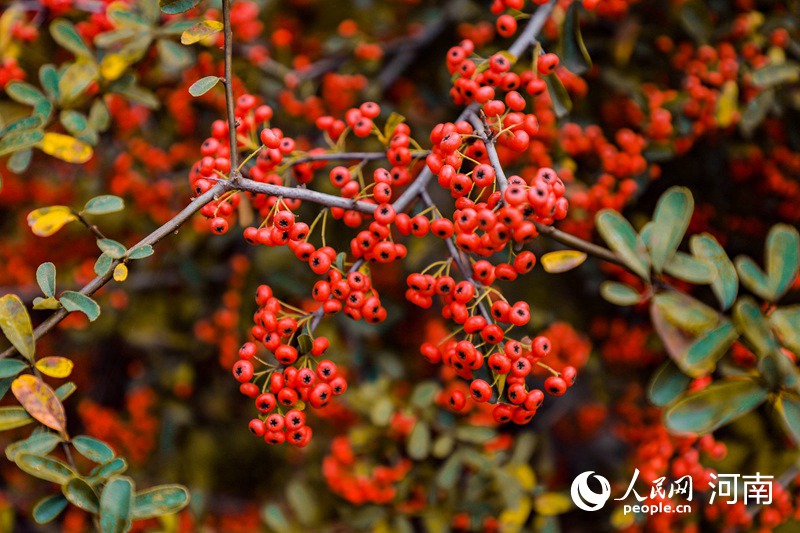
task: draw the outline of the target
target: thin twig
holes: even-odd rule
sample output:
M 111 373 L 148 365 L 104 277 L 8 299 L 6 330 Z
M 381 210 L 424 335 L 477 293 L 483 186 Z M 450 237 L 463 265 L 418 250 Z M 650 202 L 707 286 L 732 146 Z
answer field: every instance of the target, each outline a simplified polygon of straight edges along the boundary
M 232 66 L 233 56 L 233 35 L 230 14 L 232 0 L 222 0 L 222 10 L 224 41 L 224 72 L 225 78 L 224 82 L 226 101 L 227 119 L 229 131 L 230 153 L 231 183 L 236 183 L 240 177 L 240 173 L 238 169 L 238 151 L 237 128 L 234 107 L 233 80 Z
M 98 226 L 89 222 L 81 213 L 71 209 L 72 214 L 88 229 L 91 231 L 94 236 L 98 239 L 107 239 L 107 238 L 98 227 Z

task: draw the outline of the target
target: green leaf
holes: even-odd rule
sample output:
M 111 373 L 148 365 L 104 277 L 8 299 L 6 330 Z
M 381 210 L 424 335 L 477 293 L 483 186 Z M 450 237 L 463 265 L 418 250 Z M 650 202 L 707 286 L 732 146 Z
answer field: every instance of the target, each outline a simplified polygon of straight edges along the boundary
M 97 514 L 99 507 L 99 497 L 90 484 L 80 477 L 73 477 L 68 483 L 62 486 L 62 493 L 70 503 L 92 514 Z
M 35 421 L 33 417 L 30 416 L 24 408 L 15 406 L 13 407 L 0 407 L 0 431 L 4 431 L 24 426 Z
M 127 250 L 125 246 L 118 242 L 110 239 L 98 239 L 97 244 L 101 251 L 107 255 L 114 259 L 118 259 L 123 257 Z
M 72 394 L 76 391 L 77 387 L 73 382 L 67 382 L 56 389 L 55 392 L 56 396 L 63 402 L 65 400 Z
M 15 376 L 23 370 L 29 366 L 26 363 L 17 359 L 0 359 L 0 378 L 6 378 Z
M 699 377 L 709 374 L 714 370 L 719 359 L 723 357 L 737 339 L 739 335 L 736 329 L 731 323 L 727 321 L 698 338 L 688 349 L 684 359 L 677 361 L 682 370 L 692 377 Z
M 454 453 L 446 460 L 437 473 L 435 480 L 436 485 L 441 488 L 447 490 L 453 489 L 460 476 L 462 465 L 462 458 L 459 453 Z
M 301 354 L 307 354 L 312 350 L 313 346 L 313 342 L 311 336 L 306 334 L 303 334 L 298 337 L 298 346 Z
M 544 77 L 553 106 L 554 112 L 558 118 L 563 118 L 572 110 L 572 101 L 566 89 L 560 79 L 554 72 L 545 76 Z
M 164 13 L 172 15 L 185 12 L 199 4 L 200 0 L 159 0 L 159 6 Z
M 95 63 L 88 61 L 79 61 L 70 65 L 59 80 L 59 90 L 61 94 L 61 100 L 67 102 L 71 102 L 81 95 L 86 91 L 93 81 L 97 80 L 99 76 L 99 71 L 98 67 Z
M 769 280 L 767 276 L 752 259 L 746 256 L 738 256 L 735 261 L 736 269 L 743 285 L 754 294 L 765 300 L 772 301 L 774 298 L 774 294 L 770 286 Z
M 580 26 L 579 11 L 582 4 L 578 2 L 574 2 L 569 6 L 564 20 L 562 34 L 562 60 L 565 66 L 573 73 L 577 75 L 581 75 L 587 72 L 592 66 L 592 62 L 582 37 Z
M 59 100 L 60 95 L 59 88 L 59 75 L 53 64 L 46 64 L 39 68 L 39 78 L 42 86 L 50 98 L 55 101 Z
M 3 137 L 0 141 L 0 156 L 4 156 L 14 152 L 30 148 L 37 145 L 44 139 L 44 132 L 40 130 L 25 130 L 21 131 L 15 131 Z
M 710 263 L 696 258 L 679 251 L 664 265 L 664 270 L 667 274 L 687 282 L 695 284 L 711 284 L 716 278 L 716 270 Z
M 685 332 L 696 335 L 714 326 L 719 322 L 720 316 L 715 310 L 686 294 L 672 290 L 657 293 L 653 298 L 653 304 L 658 307 L 665 317 L 671 324 Z
M 189 88 L 189 92 L 192 96 L 197 97 L 203 95 L 216 85 L 216 84 L 222 79 L 216 76 L 207 76 L 200 79 L 193 83 Z
M 148 244 L 143 244 L 145 245 L 140 245 L 133 248 L 128 252 L 128 258 L 134 260 L 142 259 L 151 256 L 154 252 L 152 246 Z
M 455 435 L 456 439 L 474 444 L 484 444 L 497 436 L 497 432 L 492 428 L 480 426 L 461 426 L 456 428 Z
M 31 162 L 33 153 L 32 149 L 24 149 L 19 151 L 14 152 L 7 161 L 7 166 L 9 170 L 17 174 L 21 174 L 27 170 Z
M 800 65 L 794 62 L 789 61 L 782 63 L 772 63 L 764 66 L 756 70 L 752 73 L 752 81 L 754 85 L 764 88 L 769 88 L 789 83 L 793 83 L 800 80 Z
M 753 299 L 748 296 L 739 300 L 734 307 L 733 312 L 734 323 L 739 331 L 751 345 L 757 355 L 762 357 L 776 349 L 776 343 L 768 328 L 764 317 Z
M 87 117 L 81 113 L 70 110 L 63 110 L 59 116 L 59 120 L 66 130 L 74 136 L 79 136 L 87 129 L 88 125 Z
M 709 39 L 713 30 L 713 22 L 709 8 L 705 3 L 699 0 L 688 0 L 682 4 L 679 11 L 680 21 L 684 28 L 697 42 L 706 43 Z
M 33 115 L 40 116 L 43 122 L 47 121 L 51 115 L 53 110 L 53 104 L 48 100 L 42 100 L 34 106 L 33 111 Z
M 760 405 L 766 398 L 768 393 L 759 383 L 751 378 L 743 379 L 729 379 L 715 382 L 703 390 L 687 394 L 670 406 L 664 414 L 664 423 L 671 432 L 681 434 L 703 434 L 708 433 L 751 411 Z
M 436 396 L 441 389 L 438 383 L 430 381 L 422 383 L 415 387 L 410 399 L 410 404 L 416 407 L 423 409 L 432 405 Z
M 738 291 L 739 280 L 733 263 L 715 238 L 707 233 L 692 236 L 689 243 L 692 253 L 697 257 L 705 259 L 715 267 L 716 276 L 710 285 L 723 310 L 728 309 L 735 301 Z
M 785 426 L 791 436 L 796 443 L 800 443 L 800 398 L 794 395 L 788 394 L 784 392 L 779 394 L 775 404 L 776 408 L 781 415 Z
M 79 311 L 83 313 L 92 321 L 96 320 L 100 314 L 100 307 L 94 300 L 87 296 L 74 291 L 64 291 L 60 297 L 60 302 L 68 312 Z
M 10 293 L 0 298 L 0 328 L 5 336 L 14 347 L 27 359 L 32 362 L 35 354 L 35 341 L 31 321 L 27 311 L 19 297 Z
M 87 202 L 82 211 L 88 215 L 105 215 L 109 213 L 115 213 L 124 209 L 125 209 L 125 201 L 118 196 L 114 196 L 110 194 L 106 194 L 102 196 L 96 196 Z
M 10 461 L 14 462 L 18 454 L 23 453 L 27 453 L 40 456 L 46 455 L 53 451 L 57 445 L 64 440 L 58 434 L 49 432 L 42 432 L 40 433 L 35 433 L 26 439 L 13 443 L 6 447 L 5 454 Z
M 128 466 L 124 459 L 118 457 L 107 463 L 96 467 L 89 473 L 88 481 L 92 484 L 104 480 L 109 477 L 126 471 Z
M 102 253 L 98 258 L 94 266 L 94 271 L 98 276 L 102 276 L 106 274 L 111 267 L 114 262 L 114 259 L 106 253 Z
M 637 246 L 637 235 L 630 223 L 616 211 L 609 209 L 604 209 L 597 213 L 595 220 L 598 232 L 603 239 L 613 251 L 617 253 L 624 264 L 643 279 L 649 282 L 649 266 L 643 257 L 643 251 Z
M 800 234 L 797 229 L 786 224 L 776 224 L 771 228 L 767 237 L 765 252 L 765 261 L 770 289 L 773 295 L 773 301 L 780 299 L 789 288 L 797 277 L 800 264 Z
M 770 110 L 774 104 L 775 98 L 775 89 L 771 89 L 760 92 L 744 107 L 739 124 L 740 130 L 745 137 L 751 138 L 754 132 L 765 119 Z
M 78 436 L 72 439 L 72 444 L 81 455 L 96 463 L 104 464 L 112 460 L 115 456 L 113 449 L 105 443 L 92 437 L 83 435 L 85 436 Z
M 164 39 L 157 41 L 157 48 L 159 56 L 168 68 L 174 68 L 179 69 L 184 68 L 192 63 L 193 56 L 191 51 L 180 44 Z
M 50 32 L 54 40 L 60 45 L 70 51 L 76 56 L 81 57 L 92 58 L 93 56 L 91 51 L 72 23 L 64 19 L 57 19 L 50 24 Z
M 292 531 L 292 527 L 281 508 L 277 504 L 271 503 L 266 506 L 262 511 L 262 517 L 265 523 L 271 530 L 279 533 L 290 532 Z
M 427 423 L 421 420 L 418 420 L 408 437 L 407 442 L 407 451 L 410 457 L 415 460 L 424 460 L 428 455 L 430 451 L 431 441 L 430 429 Z
M 56 494 L 42 499 L 38 502 L 32 511 L 33 518 L 37 524 L 46 524 L 54 520 L 68 505 L 68 501 L 60 494 Z
M 769 321 L 772 328 L 778 335 L 780 343 L 796 354 L 800 354 L 800 305 L 779 308 L 769 315 Z
M 613 304 L 621 306 L 629 306 L 634 305 L 642 301 L 642 297 L 636 289 L 626 284 L 612 281 L 604 281 L 600 286 L 600 295 L 607 301 Z
M 110 479 L 104 488 L 100 500 L 100 524 L 102 533 L 126 533 L 130 527 L 132 518 L 131 513 L 134 503 L 134 494 L 135 490 L 133 481 L 129 478 L 124 476 L 117 476 Z
M 673 361 L 667 359 L 654 374 L 650 382 L 648 389 L 648 396 L 651 402 L 657 406 L 664 406 L 670 403 L 687 389 L 692 380 L 690 377 L 683 373 Z
M 137 520 L 172 514 L 176 513 L 188 505 L 190 498 L 188 490 L 184 487 L 180 485 L 161 485 L 144 491 L 138 492 L 135 497 L 133 509 L 131 514 L 133 519 Z
M 21 453 L 16 455 L 15 462 L 20 469 L 34 477 L 62 485 L 67 483 L 76 473 L 65 463 L 55 458 L 48 456 L 40 456 L 28 453 Z
M 13 121 L 0 130 L 0 138 L 12 132 L 17 131 L 29 130 L 39 128 L 44 124 L 43 117 L 36 115 L 23 118 Z
M 33 107 L 43 100 L 46 100 L 45 95 L 34 86 L 25 82 L 15 81 L 6 85 L 5 90 L 9 97 L 16 101 Z
M 97 131 L 105 131 L 110 125 L 111 119 L 109 111 L 103 100 L 97 99 L 92 105 L 91 109 L 90 109 L 88 121 L 91 128 Z
M 694 207 L 694 201 L 690 191 L 684 187 L 671 187 L 660 197 L 654 213 L 650 249 L 650 254 L 654 270 L 661 272 L 664 265 L 676 252 L 688 227 Z
M 41 263 L 37 269 L 36 276 L 37 282 L 44 295 L 48 297 L 53 297 L 55 294 L 56 286 L 56 282 L 55 278 L 56 274 L 56 270 L 55 265 L 51 262 Z
M 314 524 L 318 518 L 318 510 L 315 495 L 306 484 L 296 480 L 291 480 L 286 488 L 286 495 L 288 503 L 294 514 L 301 523 L 307 526 Z

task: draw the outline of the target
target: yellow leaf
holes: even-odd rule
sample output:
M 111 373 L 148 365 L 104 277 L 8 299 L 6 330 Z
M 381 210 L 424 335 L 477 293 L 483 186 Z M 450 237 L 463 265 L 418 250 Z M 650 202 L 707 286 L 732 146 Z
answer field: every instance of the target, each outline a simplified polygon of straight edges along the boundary
M 193 44 L 201 40 L 222 30 L 224 25 L 218 21 L 206 20 L 196 24 L 184 31 L 181 37 L 181 43 L 185 45 Z
M 73 368 L 73 361 L 64 357 L 50 356 L 41 359 L 35 363 L 36 368 L 42 373 L 50 377 L 57 378 L 65 378 L 69 376 Z
M 543 255 L 540 260 L 545 271 L 549 273 L 562 273 L 574 269 L 583 263 L 587 257 L 586 253 L 574 250 L 564 250 L 548 253 Z
M 0 56 L 5 57 L 18 57 L 18 48 L 13 38 L 13 34 L 12 27 L 19 21 L 25 21 L 25 13 L 18 4 L 12 4 L 0 17 Z
M 531 506 L 529 498 L 523 498 L 516 507 L 506 509 L 499 515 L 500 530 L 506 533 L 512 533 L 520 531 L 530 515 L 531 511 Z
M 572 506 L 570 498 L 565 495 L 560 493 L 551 492 L 539 495 L 536 500 L 535 507 L 538 514 L 549 516 L 553 516 L 562 514 L 569 510 Z
M 51 206 L 38 209 L 28 214 L 27 221 L 33 232 L 36 236 L 46 237 L 53 234 L 66 224 L 77 219 L 69 207 L 63 206 Z
M 610 517 L 610 522 L 615 531 L 625 530 L 634 524 L 636 520 L 636 514 L 633 513 L 625 514 L 623 505 L 619 507 L 615 508 Z
M 54 157 L 70 163 L 85 163 L 92 157 L 92 148 L 87 144 L 71 136 L 57 133 L 46 133 L 44 138 L 38 145 L 42 151 Z
M 534 488 L 536 480 L 534 472 L 530 466 L 526 464 L 509 464 L 506 468 L 509 474 L 514 477 L 520 482 L 520 486 L 525 490 L 531 490 Z
M 113 81 L 120 77 L 128 66 L 128 62 L 119 54 L 109 54 L 102 59 L 100 66 L 100 73 L 103 78 L 109 81 Z
M 128 275 L 128 267 L 123 263 L 119 263 L 115 268 L 113 273 L 113 277 L 115 281 L 120 282 L 125 281 Z
M 733 123 L 738 113 L 738 96 L 739 92 L 737 83 L 733 80 L 725 82 L 718 98 L 716 109 L 716 120 L 719 126 L 724 128 Z
M 13 393 L 24 409 L 34 418 L 44 425 L 64 434 L 66 424 L 66 418 L 63 405 L 51 388 L 39 378 L 29 374 L 24 374 L 13 381 L 11 388 Z

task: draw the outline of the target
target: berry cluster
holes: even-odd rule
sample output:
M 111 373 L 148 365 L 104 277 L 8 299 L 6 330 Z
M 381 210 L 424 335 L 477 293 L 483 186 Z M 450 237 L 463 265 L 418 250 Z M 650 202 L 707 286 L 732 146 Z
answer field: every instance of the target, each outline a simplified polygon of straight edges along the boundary
M 259 307 L 254 316 L 255 325 L 251 329 L 251 335 L 271 353 L 276 363 L 259 356 L 259 346 L 253 342 L 245 342 L 238 351 L 239 359 L 232 367 L 234 378 L 241 383 L 240 392 L 253 399 L 261 417 L 252 420 L 249 425 L 250 431 L 272 445 L 287 442 L 300 447 L 307 445 L 312 435 L 312 429 L 306 425 L 305 405 L 318 409 L 327 406 L 334 396 L 342 394 L 347 388 L 347 382 L 331 360 L 314 361 L 327 351 L 330 342 L 324 337 L 313 339 L 308 335 L 297 335 L 303 326 L 313 318 L 313 314 L 305 314 L 275 298 L 269 285 L 260 285 L 256 295 L 256 302 Z

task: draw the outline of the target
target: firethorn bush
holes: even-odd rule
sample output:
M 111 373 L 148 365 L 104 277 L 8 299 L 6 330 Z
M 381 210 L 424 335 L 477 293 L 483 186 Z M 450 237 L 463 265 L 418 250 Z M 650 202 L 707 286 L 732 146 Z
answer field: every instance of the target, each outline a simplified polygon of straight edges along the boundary
M 688 531 L 791 531 L 799 528 L 800 356 L 800 23 L 791 4 L 758 1 L 552 0 L 319 2 L 312 0 L 10 0 L 1 7 L 0 34 L 0 430 L 5 451 L 0 492 L 0 531 L 504 531 L 557 530 Z M 689 476 L 696 494 L 686 502 L 662 494 L 659 503 L 689 503 L 692 513 L 630 514 L 614 499 L 594 515 L 578 509 L 569 497 L 572 480 L 587 470 L 601 473 L 621 495 L 637 471 L 639 489 Z M 718 473 L 774 475 L 773 499 L 766 506 L 709 497 Z

